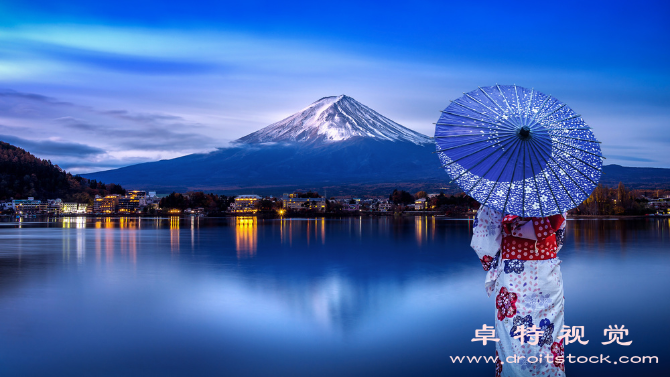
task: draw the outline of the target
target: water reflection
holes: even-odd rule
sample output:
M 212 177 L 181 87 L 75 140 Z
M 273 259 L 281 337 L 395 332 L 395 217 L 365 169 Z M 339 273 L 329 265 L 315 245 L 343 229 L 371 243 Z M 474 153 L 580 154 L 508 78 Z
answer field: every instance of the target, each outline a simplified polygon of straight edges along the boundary
M 5 367 L 33 352 L 42 356 L 40 363 L 26 363 L 24 372 L 7 375 L 46 375 L 46 368 L 76 365 L 73 355 L 86 358 L 96 368 L 115 365 L 109 375 L 133 375 L 128 362 L 137 352 L 137 363 L 153 360 L 174 360 L 176 354 L 200 353 L 189 371 L 196 375 L 319 375 L 320 370 L 303 370 L 304 360 L 313 357 L 338 370 L 331 375 L 357 375 L 374 370 L 383 375 L 398 375 L 392 360 L 402 360 L 407 369 L 422 375 L 461 375 L 445 355 L 469 354 L 490 356 L 493 347 L 468 349 L 473 330 L 493 321 L 493 298 L 486 298 L 483 288 L 484 272 L 469 246 L 471 222 L 425 217 L 385 218 L 304 219 L 265 220 L 252 217 L 218 219 L 178 218 L 144 219 L 94 218 L 0 228 L 0 314 L 0 349 Z M 670 311 L 664 300 L 658 300 L 670 280 L 663 270 L 670 262 L 665 251 L 670 240 L 670 220 L 616 221 L 570 220 L 566 247 L 561 251 L 571 324 L 586 325 L 596 348 L 576 347 L 587 355 L 603 353 L 595 334 L 601 324 L 587 321 L 603 317 L 631 328 L 635 346 L 653 348 L 631 348 L 630 354 L 654 354 L 655 339 L 670 335 L 657 327 Z M 220 361 L 221 350 L 235 349 L 238 356 Z M 22 326 L 31 329 L 30 337 L 13 330 Z M 168 367 L 160 372 L 146 374 L 172 375 L 174 371 Z M 277 355 L 277 362 L 266 364 L 268 355 Z M 625 307 L 617 296 L 626 295 Z M 482 367 L 482 376 L 492 370 Z M 63 353 L 49 353 L 61 347 Z M 190 246 L 191 252 L 178 251 Z
M 668 231 L 670 220 L 662 219 L 652 219 L 627 220 L 611 219 L 571 219 L 568 223 L 568 230 L 567 237 L 573 241 L 575 250 L 582 252 L 601 251 L 609 250 L 614 246 L 623 253 L 627 251 L 630 245 L 636 246 L 642 241 L 649 238 L 650 232 L 662 242 L 670 242 L 670 235 Z
M 174 253 L 179 253 L 180 249 L 180 217 L 176 216 L 170 216 L 169 221 L 170 238 L 171 252 Z
M 237 217 L 236 220 L 235 232 L 236 250 L 238 259 L 245 258 L 251 258 L 255 256 L 257 251 L 258 232 L 257 225 L 257 217 Z

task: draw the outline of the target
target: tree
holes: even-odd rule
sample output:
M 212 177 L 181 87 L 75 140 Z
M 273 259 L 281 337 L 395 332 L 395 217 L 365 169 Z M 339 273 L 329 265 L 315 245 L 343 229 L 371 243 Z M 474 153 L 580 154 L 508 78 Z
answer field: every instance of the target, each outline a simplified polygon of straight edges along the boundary
M 394 190 L 389 197 L 390 201 L 397 205 L 400 204 L 409 204 L 414 202 L 415 200 L 413 196 L 407 192 L 403 190 L 399 191 L 395 188 Z
M 255 204 L 255 208 L 260 211 L 270 211 L 274 210 L 274 206 L 275 204 L 276 203 L 271 200 L 265 199 L 260 199 L 262 200 L 258 200 Z

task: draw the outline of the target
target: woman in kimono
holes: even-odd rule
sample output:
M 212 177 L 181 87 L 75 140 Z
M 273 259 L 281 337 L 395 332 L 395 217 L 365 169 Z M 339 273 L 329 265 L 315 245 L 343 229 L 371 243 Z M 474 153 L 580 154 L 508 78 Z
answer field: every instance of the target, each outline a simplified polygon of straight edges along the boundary
M 487 274 L 485 282 L 486 291 L 489 296 L 493 293 L 496 298 L 496 318 L 495 323 L 496 337 L 500 339 L 496 344 L 496 376 L 565 376 L 564 364 L 558 356 L 563 356 L 563 339 L 558 340 L 564 325 L 564 302 L 562 278 L 559 266 L 561 262 L 556 255 L 563 243 L 565 226 L 565 213 L 543 218 L 526 218 L 502 213 L 486 206 L 481 206 L 474 223 L 471 245 L 476 252 Z

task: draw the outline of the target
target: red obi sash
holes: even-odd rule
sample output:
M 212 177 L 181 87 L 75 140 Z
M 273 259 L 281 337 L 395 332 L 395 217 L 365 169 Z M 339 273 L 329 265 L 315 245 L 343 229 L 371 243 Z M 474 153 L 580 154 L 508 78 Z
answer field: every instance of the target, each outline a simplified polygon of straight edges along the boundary
M 555 258 L 558 247 L 555 233 L 558 231 L 565 220 L 561 214 L 557 214 L 549 217 L 529 217 L 523 218 L 513 215 L 506 215 L 502 221 L 503 236 L 501 248 L 502 255 L 502 259 L 543 260 Z M 525 237 L 533 237 L 533 235 L 525 235 L 521 229 L 520 221 L 532 221 L 534 236 L 537 240 Z

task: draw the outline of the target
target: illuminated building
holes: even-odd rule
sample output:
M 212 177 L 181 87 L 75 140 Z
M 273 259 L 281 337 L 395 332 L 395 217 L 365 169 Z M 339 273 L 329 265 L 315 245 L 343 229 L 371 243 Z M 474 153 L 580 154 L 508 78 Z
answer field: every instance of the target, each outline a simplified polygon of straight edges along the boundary
M 415 210 L 425 210 L 426 208 L 426 199 L 424 198 L 422 198 L 415 201 L 415 205 L 414 206 Z
M 285 209 L 298 211 L 303 210 L 315 210 L 319 212 L 326 212 L 326 198 L 305 198 L 289 197 L 283 199 L 283 205 Z
M 117 207 L 119 202 L 119 195 L 116 194 L 112 195 L 108 195 L 104 197 L 96 196 L 94 203 L 93 209 L 94 213 L 114 213 L 117 211 Z
M 146 191 L 136 190 L 132 190 L 127 192 L 126 197 L 130 197 L 145 198 L 147 195 Z
M 87 209 L 88 205 L 84 203 L 67 203 L 63 202 L 62 204 L 61 202 L 61 213 L 68 214 L 83 214 L 87 212 Z
M 140 206 L 140 198 L 132 196 L 126 196 L 118 199 L 118 213 L 136 213 Z
M 60 215 L 62 212 L 63 203 L 62 203 L 61 199 L 47 199 L 47 213 L 50 215 Z
M 256 205 L 261 199 L 261 197 L 257 195 L 240 195 L 235 197 L 235 201 L 231 206 L 231 212 L 236 213 L 253 213 L 257 212 Z
M 16 214 L 21 215 L 32 215 L 46 213 L 47 209 L 47 203 L 44 203 L 40 200 L 34 200 L 34 197 L 29 197 L 28 199 L 12 200 L 12 206 Z

